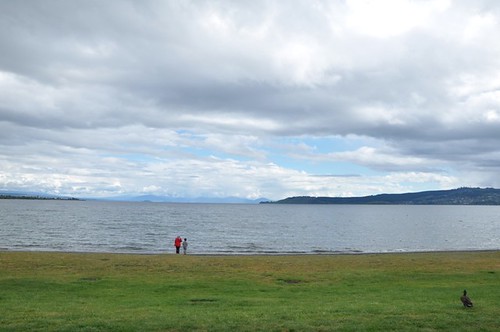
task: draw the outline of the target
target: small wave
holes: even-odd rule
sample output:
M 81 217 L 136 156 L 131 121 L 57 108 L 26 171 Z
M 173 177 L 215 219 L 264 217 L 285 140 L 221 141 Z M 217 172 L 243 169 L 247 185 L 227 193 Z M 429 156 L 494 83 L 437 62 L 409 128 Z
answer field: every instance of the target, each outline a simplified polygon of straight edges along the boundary
M 312 253 L 319 254 L 359 254 L 364 253 L 364 251 L 356 249 L 346 249 L 342 250 L 312 250 Z
M 124 250 L 122 251 L 142 251 L 146 250 L 146 248 L 137 246 L 119 246 L 121 247 L 117 247 L 116 250 L 120 251 Z
M 227 250 L 221 249 L 223 250 L 210 250 L 197 253 L 203 255 L 205 254 L 210 255 L 292 255 L 307 254 L 311 252 L 298 250 L 294 251 L 274 250 L 267 249 L 257 250 L 249 249 Z

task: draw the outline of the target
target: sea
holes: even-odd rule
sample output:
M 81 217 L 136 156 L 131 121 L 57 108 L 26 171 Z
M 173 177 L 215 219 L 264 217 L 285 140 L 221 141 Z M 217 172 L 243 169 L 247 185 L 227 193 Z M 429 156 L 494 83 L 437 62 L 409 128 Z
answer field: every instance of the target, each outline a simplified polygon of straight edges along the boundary
M 180 236 L 188 242 L 188 253 L 202 255 L 301 254 L 380 253 L 404 252 L 500 250 L 500 206 L 380 205 L 295 205 L 261 204 L 188 204 L 168 203 L 3 199 L 0 202 L 0 251 L 30 251 L 157 254 L 175 252 L 174 238 Z

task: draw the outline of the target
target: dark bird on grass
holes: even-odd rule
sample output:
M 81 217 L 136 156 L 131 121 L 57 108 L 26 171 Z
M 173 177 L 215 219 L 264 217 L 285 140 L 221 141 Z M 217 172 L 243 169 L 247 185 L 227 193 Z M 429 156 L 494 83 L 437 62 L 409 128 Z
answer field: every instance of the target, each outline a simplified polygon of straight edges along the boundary
M 473 304 L 469 297 L 467 295 L 467 291 L 465 290 L 464 289 L 463 294 L 460 298 L 461 302 L 463 303 L 464 307 L 473 307 Z

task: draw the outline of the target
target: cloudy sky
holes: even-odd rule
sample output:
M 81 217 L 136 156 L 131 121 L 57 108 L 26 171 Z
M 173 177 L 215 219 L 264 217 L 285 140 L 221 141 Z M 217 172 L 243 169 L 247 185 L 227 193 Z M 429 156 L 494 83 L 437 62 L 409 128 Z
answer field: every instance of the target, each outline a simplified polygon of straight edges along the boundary
M 0 189 L 36 191 L 80 197 L 98 197 L 131 194 L 151 194 L 184 197 L 230 197 L 279 199 L 299 195 L 328 196 L 351 196 L 453 188 L 464 186 L 500 187 L 500 1 L 390 1 L 345 0 L 333 1 L 99 1 L 0 1 Z

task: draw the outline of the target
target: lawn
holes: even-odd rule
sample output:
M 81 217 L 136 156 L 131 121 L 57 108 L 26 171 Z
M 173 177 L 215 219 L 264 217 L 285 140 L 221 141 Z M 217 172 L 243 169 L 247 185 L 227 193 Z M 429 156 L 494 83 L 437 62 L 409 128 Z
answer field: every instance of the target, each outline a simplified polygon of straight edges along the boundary
M 500 324 L 500 251 L 486 252 L 469 252 L 345 255 L 255 256 L 138 255 L 18 252 L 0 252 L 0 331 L 282 331 L 499 331 Z M 463 308 L 458 298 L 466 288 L 475 306 L 470 309 Z

